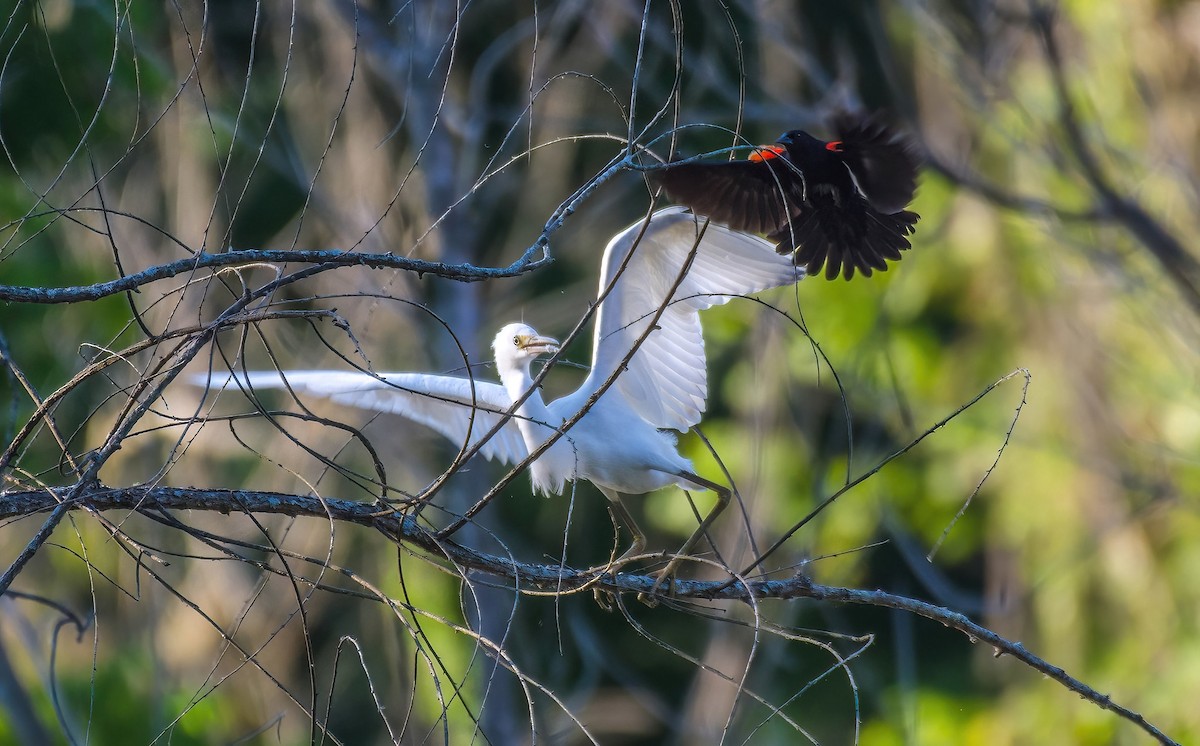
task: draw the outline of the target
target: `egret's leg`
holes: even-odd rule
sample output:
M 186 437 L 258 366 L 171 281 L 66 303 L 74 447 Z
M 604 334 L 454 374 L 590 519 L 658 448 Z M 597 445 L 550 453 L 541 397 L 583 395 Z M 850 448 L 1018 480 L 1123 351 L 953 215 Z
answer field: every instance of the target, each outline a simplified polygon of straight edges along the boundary
M 665 584 L 669 585 L 673 581 L 679 565 L 686 557 L 700 539 L 705 536 L 709 527 L 729 504 L 732 494 L 731 489 L 688 472 L 677 474 L 700 487 L 713 491 L 717 497 L 717 502 L 697 528 L 663 569 L 657 572 L 658 579 L 650 594 L 642 594 L 638 597 L 644 602 L 653 603 L 652 595 L 658 592 L 659 588 Z
M 602 491 L 610 501 L 609 507 L 619 523 L 623 524 L 630 532 L 633 538 L 633 543 L 616 561 L 620 561 L 643 553 L 646 545 L 646 537 L 622 501 L 620 493 L 602 488 Z
M 619 492 L 600 487 L 600 491 L 608 498 L 610 513 L 613 517 L 615 523 L 622 525 L 633 535 L 633 542 L 627 550 L 609 563 L 608 567 L 618 567 L 627 559 L 643 553 L 646 545 L 646 537 L 623 503 Z M 613 594 L 597 587 L 592 591 L 596 601 L 604 610 L 612 611 Z

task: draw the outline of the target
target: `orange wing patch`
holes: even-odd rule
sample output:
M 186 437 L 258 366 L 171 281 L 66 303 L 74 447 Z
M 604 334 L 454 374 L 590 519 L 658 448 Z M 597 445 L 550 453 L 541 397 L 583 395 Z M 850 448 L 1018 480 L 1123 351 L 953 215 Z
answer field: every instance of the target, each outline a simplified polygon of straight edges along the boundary
M 760 146 L 748 156 L 748 160 L 754 162 L 760 162 L 772 159 L 778 157 L 785 152 L 785 148 L 780 145 L 769 145 L 767 146 Z

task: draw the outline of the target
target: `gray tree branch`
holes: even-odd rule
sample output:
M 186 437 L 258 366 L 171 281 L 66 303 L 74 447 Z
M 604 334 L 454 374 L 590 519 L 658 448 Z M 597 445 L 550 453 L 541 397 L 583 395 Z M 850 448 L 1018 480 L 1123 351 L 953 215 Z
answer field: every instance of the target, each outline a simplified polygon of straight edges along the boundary
M 365 266 L 377 269 L 392 268 L 415 272 L 419 276 L 427 274 L 464 282 L 472 282 L 516 276 L 534 271 L 550 261 L 549 257 L 533 258 L 538 253 L 544 253 L 546 243 L 540 239 L 518 259 L 506 267 L 481 267 L 466 263 L 450 264 L 410 258 L 388 253 L 366 253 L 336 250 L 238 250 L 217 254 L 202 252 L 192 257 L 153 266 L 111 281 L 82 286 L 52 288 L 0 285 L 0 301 L 46 304 L 57 304 L 99 300 L 106 297 L 136 289 L 153 282 L 203 269 L 237 267 L 255 264 L 292 262 L 322 265 L 329 269 L 346 266 Z

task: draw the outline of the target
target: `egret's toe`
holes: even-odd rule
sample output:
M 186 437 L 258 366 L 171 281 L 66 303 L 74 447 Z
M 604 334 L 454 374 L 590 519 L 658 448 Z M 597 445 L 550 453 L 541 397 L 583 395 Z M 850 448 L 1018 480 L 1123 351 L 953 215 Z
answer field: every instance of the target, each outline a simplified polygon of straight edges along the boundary
M 596 586 L 593 590 L 594 600 L 602 610 L 612 613 L 617 601 L 617 595 L 611 591 Z
M 648 592 L 642 592 L 638 594 L 638 600 L 650 607 L 657 606 L 661 596 L 674 597 L 676 588 L 674 584 L 677 567 L 676 562 L 672 562 L 662 569 L 649 574 L 657 580 Z

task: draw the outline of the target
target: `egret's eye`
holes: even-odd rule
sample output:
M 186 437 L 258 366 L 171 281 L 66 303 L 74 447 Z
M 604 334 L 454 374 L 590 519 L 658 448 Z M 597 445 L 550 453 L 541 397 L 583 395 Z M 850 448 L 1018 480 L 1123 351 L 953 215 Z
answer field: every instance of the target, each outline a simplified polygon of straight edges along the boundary
M 513 337 L 513 342 L 514 346 L 519 347 L 521 346 L 521 339 L 519 335 Z

